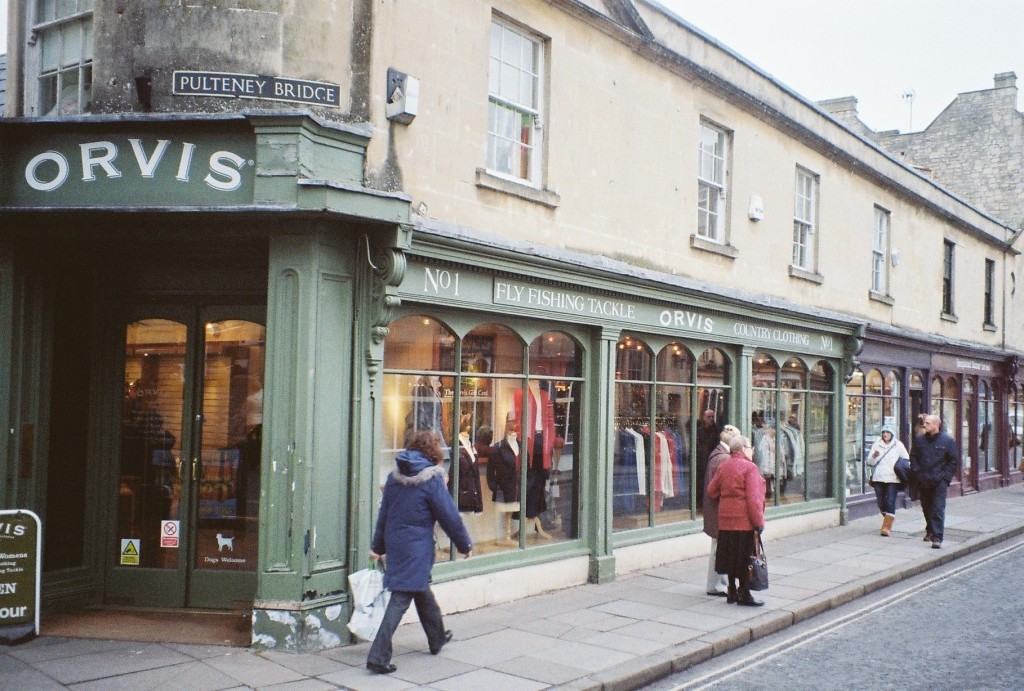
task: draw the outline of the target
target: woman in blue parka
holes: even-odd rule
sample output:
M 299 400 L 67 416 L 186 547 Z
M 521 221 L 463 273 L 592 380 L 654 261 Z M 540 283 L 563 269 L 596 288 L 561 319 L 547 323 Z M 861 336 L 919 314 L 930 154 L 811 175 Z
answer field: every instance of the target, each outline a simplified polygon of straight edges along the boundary
M 446 472 L 442 466 L 443 452 L 435 434 L 426 430 L 410 435 L 405 449 L 396 457 L 396 468 L 387 478 L 370 553 L 372 560 L 386 554 L 384 587 L 392 593 L 383 620 L 368 654 L 366 667 L 375 673 L 388 674 L 398 669 L 391 663 L 393 634 L 410 604 L 414 602 L 432 654 L 436 655 L 453 634 L 445 630 L 440 609 L 429 586 L 435 553 L 434 524 L 438 523 L 466 559 L 472 555 L 472 543 L 446 485 Z

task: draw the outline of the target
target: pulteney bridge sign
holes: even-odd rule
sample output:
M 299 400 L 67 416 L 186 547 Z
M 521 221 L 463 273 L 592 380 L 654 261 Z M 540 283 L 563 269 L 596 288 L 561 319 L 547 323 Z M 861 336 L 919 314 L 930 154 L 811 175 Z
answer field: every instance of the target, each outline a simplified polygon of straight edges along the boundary
M 41 522 L 36 514 L 27 510 L 0 510 L 0 643 L 18 643 L 38 635 L 39 623 L 41 544 Z
M 249 74 L 196 71 L 174 71 L 173 76 L 173 85 L 172 92 L 176 95 L 205 96 L 262 99 L 302 103 L 333 107 L 340 107 L 340 86 L 332 83 Z

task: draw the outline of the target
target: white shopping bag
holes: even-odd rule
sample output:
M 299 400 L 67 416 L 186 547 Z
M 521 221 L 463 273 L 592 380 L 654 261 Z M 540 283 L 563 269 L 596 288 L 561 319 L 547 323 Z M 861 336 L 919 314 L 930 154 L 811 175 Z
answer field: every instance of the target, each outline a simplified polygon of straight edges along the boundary
M 353 612 L 348 627 L 351 633 L 361 640 L 369 641 L 373 640 L 381 623 L 390 598 L 390 592 L 383 588 L 383 572 L 378 568 L 367 568 L 348 575 L 353 598 Z

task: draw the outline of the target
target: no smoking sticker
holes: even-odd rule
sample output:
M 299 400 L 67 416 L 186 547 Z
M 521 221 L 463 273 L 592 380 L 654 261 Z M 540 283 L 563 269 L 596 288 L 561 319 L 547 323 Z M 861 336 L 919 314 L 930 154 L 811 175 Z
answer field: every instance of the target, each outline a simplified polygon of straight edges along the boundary
M 161 523 L 161 531 L 160 546 L 166 548 L 178 548 L 179 544 L 179 521 L 163 520 Z

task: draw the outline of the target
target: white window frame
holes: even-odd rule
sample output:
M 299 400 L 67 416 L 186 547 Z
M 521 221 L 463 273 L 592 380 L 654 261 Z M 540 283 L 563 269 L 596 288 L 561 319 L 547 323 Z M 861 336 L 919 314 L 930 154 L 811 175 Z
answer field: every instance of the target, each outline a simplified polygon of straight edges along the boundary
M 818 187 L 818 177 L 809 171 L 798 166 L 795 175 L 794 212 L 792 257 L 792 267 L 813 273 L 816 269 L 816 250 Z
M 86 113 L 91 111 L 93 66 L 93 0 L 31 0 L 28 4 L 29 37 L 26 58 L 25 99 L 26 114 L 38 116 L 65 116 Z M 44 53 L 54 51 L 57 55 L 52 65 L 44 65 Z M 61 7 L 71 2 L 75 7 Z
M 711 242 L 722 244 L 726 243 L 726 203 L 728 195 L 727 183 L 728 179 L 729 132 L 703 120 L 700 124 L 698 148 L 697 236 Z
M 486 157 L 485 169 L 489 174 L 523 183 L 539 189 L 542 185 L 542 166 L 544 147 L 543 117 L 545 86 L 544 82 L 546 45 L 542 38 L 498 17 L 492 17 L 490 41 Z M 519 135 L 513 135 L 518 121 Z
M 872 258 L 871 291 L 881 295 L 888 295 L 889 277 L 888 265 L 890 254 L 890 239 L 891 217 L 890 212 L 875 205 L 872 239 Z

